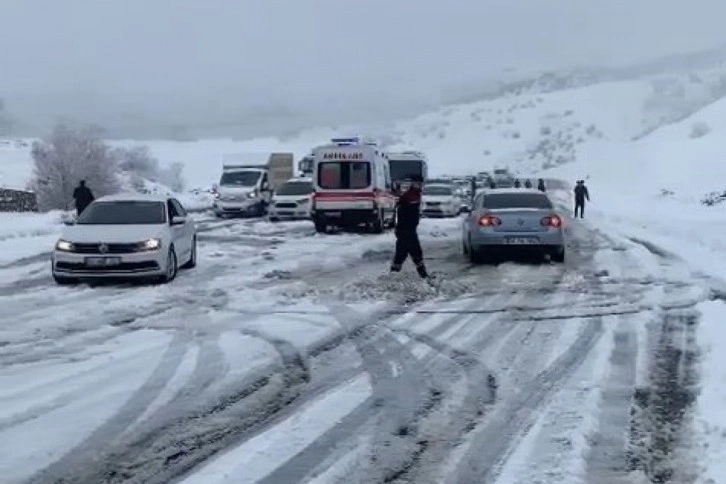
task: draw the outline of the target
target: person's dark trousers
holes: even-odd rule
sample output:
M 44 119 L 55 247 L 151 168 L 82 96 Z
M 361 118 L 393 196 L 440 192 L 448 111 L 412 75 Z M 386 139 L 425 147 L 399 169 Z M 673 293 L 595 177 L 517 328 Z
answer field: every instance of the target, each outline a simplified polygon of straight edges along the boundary
M 391 268 L 391 272 L 398 272 L 402 269 L 402 265 L 410 254 L 412 260 L 416 267 L 418 274 L 423 278 L 429 277 L 423 259 L 423 254 L 419 239 L 416 232 L 403 232 L 397 233 L 396 248 L 394 258 Z
M 575 209 L 575 218 L 578 218 L 578 211 L 579 213 L 579 218 L 584 218 L 584 203 L 578 202 L 576 202 Z

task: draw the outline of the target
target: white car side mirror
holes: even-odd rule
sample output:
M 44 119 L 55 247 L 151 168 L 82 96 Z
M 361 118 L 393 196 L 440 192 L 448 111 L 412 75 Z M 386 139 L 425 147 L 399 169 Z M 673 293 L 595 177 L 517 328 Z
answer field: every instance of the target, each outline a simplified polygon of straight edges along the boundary
M 186 217 L 180 216 L 176 216 L 172 218 L 171 225 L 182 225 L 186 223 Z

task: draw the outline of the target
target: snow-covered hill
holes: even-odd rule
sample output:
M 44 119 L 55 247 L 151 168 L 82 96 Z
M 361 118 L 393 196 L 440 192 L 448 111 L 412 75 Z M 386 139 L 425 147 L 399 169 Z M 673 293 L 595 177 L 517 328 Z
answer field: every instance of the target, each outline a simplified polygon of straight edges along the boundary
M 571 177 L 591 176 L 596 184 L 632 171 L 643 177 L 656 166 L 663 175 L 662 153 L 658 151 L 684 140 L 683 150 L 708 143 L 708 135 L 692 144 L 691 132 L 699 117 L 717 131 L 718 114 L 708 109 L 698 114 L 699 110 L 717 101 L 726 94 L 726 70 L 720 68 L 647 77 L 632 80 L 599 82 L 590 77 L 557 78 L 555 85 L 545 79 L 504 90 L 498 98 L 464 104 L 447 106 L 417 117 L 374 126 L 346 126 L 305 130 L 294 137 L 264 138 L 242 141 L 214 139 L 189 142 L 163 141 L 147 142 L 153 153 L 163 164 L 184 163 L 187 188 L 205 188 L 218 180 L 222 154 L 235 152 L 285 150 L 302 157 L 312 147 L 336 135 L 365 134 L 375 137 L 388 148 L 414 148 L 426 151 L 430 157 L 432 174 L 469 173 L 506 165 L 525 176 L 548 170 Z M 32 173 L 28 148 L 0 147 L 0 185 L 23 186 Z M 687 186 L 700 178 L 694 171 L 694 178 L 680 177 Z M 686 119 L 668 132 L 659 128 Z M 115 145 L 126 146 L 138 143 L 131 141 L 116 141 Z M 687 131 L 683 137 L 676 136 L 678 129 Z M 657 181 L 671 185 L 667 176 Z M 634 173 L 625 178 L 636 179 Z
M 612 163 L 622 159 L 629 167 L 641 148 L 661 136 L 659 128 L 688 118 L 726 95 L 726 70 L 713 69 L 697 72 L 655 76 L 635 80 L 595 83 L 587 86 L 554 90 L 549 86 L 536 85 L 522 88 L 495 99 L 445 107 L 420 116 L 383 125 L 310 129 L 290 138 L 263 138 L 240 142 L 229 140 L 205 140 L 185 143 L 166 141 L 151 142 L 152 151 L 164 162 L 180 161 L 186 165 L 185 176 L 190 186 L 207 186 L 218 179 L 221 154 L 231 152 L 285 150 L 302 157 L 312 147 L 336 135 L 365 134 L 375 137 L 385 146 L 392 149 L 415 148 L 429 153 L 432 174 L 454 173 L 463 174 L 505 165 L 527 175 L 549 170 L 575 177 L 598 173 L 607 179 L 611 174 Z

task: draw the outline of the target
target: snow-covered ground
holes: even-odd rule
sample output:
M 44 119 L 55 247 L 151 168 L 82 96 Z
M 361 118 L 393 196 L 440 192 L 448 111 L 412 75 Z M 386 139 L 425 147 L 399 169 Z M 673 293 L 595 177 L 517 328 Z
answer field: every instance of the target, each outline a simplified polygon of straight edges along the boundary
M 712 99 L 720 71 L 594 85 L 550 93 L 529 92 L 458 106 L 378 128 L 392 147 L 414 147 L 429 152 L 433 172 L 466 173 L 505 164 L 521 173 L 571 180 L 587 178 L 592 198 L 583 221 L 569 220 L 568 260 L 564 267 L 508 263 L 495 267 L 473 267 L 460 255 L 459 220 L 423 221 L 422 238 L 429 265 L 442 281 L 435 291 L 418 281 L 410 270 L 399 277 L 385 276 L 394 237 L 357 234 L 316 235 L 309 222 L 273 224 L 261 221 L 215 220 L 200 212 L 200 265 L 168 286 L 55 287 L 48 274 L 48 253 L 61 227 L 61 215 L 0 215 L 0 475 L 10 482 L 120 481 L 251 482 L 479 482 L 516 483 L 721 482 L 726 448 L 723 387 L 726 332 L 720 328 L 726 299 L 726 215 L 723 207 L 700 204 L 706 192 L 724 191 L 726 100 Z M 150 147 L 163 163 L 183 162 L 189 187 L 204 187 L 216 181 L 222 153 L 281 150 L 302 154 L 339 131 L 316 129 L 285 140 L 154 142 Z M 16 151 L 0 164 L 0 184 L 23 185 L 30 172 L 30 162 Z M 572 195 L 566 190 L 552 196 L 568 207 Z

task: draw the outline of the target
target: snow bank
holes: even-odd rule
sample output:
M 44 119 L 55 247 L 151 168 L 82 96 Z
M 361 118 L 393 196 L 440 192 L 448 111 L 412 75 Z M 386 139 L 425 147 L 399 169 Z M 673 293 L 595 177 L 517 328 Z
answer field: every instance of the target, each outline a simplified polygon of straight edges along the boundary
M 702 315 L 698 329 L 698 340 L 701 347 L 701 390 L 696 407 L 696 426 L 701 443 L 698 453 L 702 459 L 703 468 L 700 482 L 720 482 L 726 474 L 726 462 L 723 457 L 726 453 L 726 398 L 726 365 L 724 359 L 726 352 L 726 332 L 723 327 L 723 323 L 726 318 L 726 305 L 721 301 L 712 301 L 700 304 L 699 309 Z
M 20 259 L 51 251 L 58 237 L 63 226 L 63 221 L 67 214 L 57 211 L 42 214 L 32 213 L 16 213 L 0 212 L 0 265 Z

